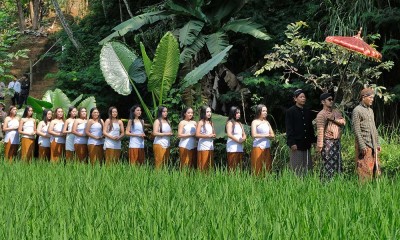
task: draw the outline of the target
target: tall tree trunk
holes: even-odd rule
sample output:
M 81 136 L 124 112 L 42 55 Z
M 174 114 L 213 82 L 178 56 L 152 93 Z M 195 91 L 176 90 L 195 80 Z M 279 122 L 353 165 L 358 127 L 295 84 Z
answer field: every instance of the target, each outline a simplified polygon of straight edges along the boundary
M 67 34 L 70 40 L 78 51 L 81 47 L 81 45 L 78 40 L 74 38 L 73 33 L 68 23 L 65 18 L 63 13 L 60 8 L 57 0 L 52 0 L 56 14 L 60 21 L 62 25 L 64 30 Z
M 103 11 L 104 16 L 106 20 L 108 20 L 107 16 L 106 7 L 105 0 L 101 0 Z
M 119 4 L 120 18 L 121 24 L 123 21 L 123 15 L 122 11 L 121 0 L 119 0 Z M 126 43 L 125 37 L 123 35 L 123 42 Z
M 130 17 L 133 18 L 134 17 L 131 11 L 128 3 L 127 0 L 123 0 L 124 3 Z
M 18 14 L 19 28 L 22 33 L 26 28 L 24 13 L 22 8 L 22 4 L 21 4 L 20 0 L 16 0 L 17 8 L 18 10 Z
M 41 0 L 33 0 L 33 7 L 32 24 L 32 28 L 33 30 L 37 30 L 40 26 L 40 16 Z

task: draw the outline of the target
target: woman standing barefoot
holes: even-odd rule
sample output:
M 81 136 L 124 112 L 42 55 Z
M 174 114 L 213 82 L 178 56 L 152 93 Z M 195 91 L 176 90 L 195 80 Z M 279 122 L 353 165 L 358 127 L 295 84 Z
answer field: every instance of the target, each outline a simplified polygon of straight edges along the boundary
M 77 159 L 81 162 L 86 162 L 86 161 L 88 154 L 88 150 L 87 145 L 88 139 L 85 132 L 86 127 L 87 123 L 87 112 L 86 108 L 82 107 L 78 109 L 78 119 L 75 120 L 72 128 L 72 132 L 75 136 L 74 141 L 74 147 Z
M 63 132 L 66 136 L 66 143 L 65 147 L 66 152 L 65 153 L 65 157 L 67 161 L 71 161 L 73 159 L 74 155 L 74 150 L 75 152 L 74 145 L 74 139 L 75 135 L 73 133 L 72 135 L 72 130 L 73 124 L 75 120 L 77 114 L 77 110 L 74 106 L 70 106 L 67 115 L 68 119 L 66 120 L 63 128 Z
M 53 114 L 51 110 L 45 109 L 42 116 L 42 121 L 40 121 L 37 127 L 37 135 L 39 135 L 39 141 L 38 139 L 39 149 L 39 159 L 48 161 L 50 158 L 50 139 L 51 135 L 48 133 L 48 129 L 53 116 L 52 117 Z
M 17 109 L 14 105 L 9 107 L 8 115 L 5 119 L 3 126 L 3 130 L 5 133 L 4 144 L 5 142 L 5 158 L 9 160 L 9 162 L 12 162 L 13 158 L 16 157 L 19 144 L 20 143 L 18 130 L 19 126 L 19 119 L 17 115 Z
M 105 158 L 106 164 L 110 164 L 119 160 L 121 153 L 121 139 L 124 135 L 124 127 L 122 122 L 118 116 L 118 112 L 116 107 L 110 107 L 108 113 L 109 118 L 105 122 L 103 130 L 103 134 L 105 137 L 104 147 L 105 149 Z
M 155 161 L 155 168 L 160 168 L 168 163 L 170 151 L 169 146 L 170 148 L 170 138 L 173 134 L 170 124 L 168 120 L 168 109 L 163 106 L 159 106 L 157 114 L 157 118 L 154 122 L 153 127 L 153 134 L 155 137 L 153 144 L 153 148 Z
M 129 148 L 129 160 L 130 164 L 140 164 L 140 165 L 144 164 L 145 159 L 144 142 L 145 133 L 144 132 L 144 122 L 141 118 L 142 111 L 140 105 L 134 105 L 130 110 L 130 118 L 127 125 L 126 131 L 126 135 L 130 137 Z
M 196 137 L 199 138 L 197 150 L 198 150 L 197 155 L 197 166 L 200 171 L 205 171 L 213 167 L 213 158 L 214 148 L 213 141 L 216 136 L 213 124 L 211 118 L 211 108 L 206 106 L 202 106 L 200 113 L 200 120 L 197 125 L 196 132 Z
M 32 118 L 33 114 L 33 108 L 30 106 L 26 106 L 22 117 L 19 124 L 19 128 L 18 131 L 21 136 L 21 160 L 24 161 L 30 162 L 31 161 L 33 157 L 35 141 L 36 129 L 36 123 L 35 119 Z
M 228 170 L 235 170 L 237 167 L 242 168 L 243 150 L 243 143 L 246 139 L 246 135 L 244 131 L 242 123 L 240 121 L 240 111 L 237 107 L 233 106 L 230 110 L 226 126 L 226 132 L 228 137 L 227 144 L 227 154 Z
M 178 126 L 178 136 L 180 139 L 179 145 L 180 165 L 181 169 L 185 167 L 191 168 L 195 168 L 197 159 L 196 158 L 197 149 L 196 148 L 196 129 L 197 123 L 193 119 L 193 108 L 186 108 L 182 111 L 181 116 L 182 120 L 180 122 Z
M 64 117 L 63 108 L 59 107 L 55 109 L 55 117 L 51 122 L 48 131 L 51 136 L 52 134 L 51 140 L 50 138 L 51 146 L 51 152 L 50 161 L 53 162 L 58 162 L 59 160 L 63 155 L 65 147 L 65 138 L 64 134 L 62 130 L 64 126 Z
M 86 127 L 85 132 L 88 137 L 88 152 L 90 163 L 93 165 L 98 161 L 100 164 L 103 163 L 104 156 L 103 143 L 104 145 L 103 130 L 104 123 L 103 121 L 100 117 L 100 113 L 98 109 L 95 107 L 90 110 L 90 119 L 89 119 Z
M 251 133 L 253 138 L 254 138 L 252 151 L 251 154 L 251 167 L 253 174 L 258 175 L 266 171 L 271 171 L 272 167 L 272 161 L 270 151 L 270 139 L 273 139 L 275 136 L 273 131 L 267 119 L 267 109 L 265 105 L 261 104 L 256 106 L 256 114 L 255 118 L 252 122 L 251 127 Z

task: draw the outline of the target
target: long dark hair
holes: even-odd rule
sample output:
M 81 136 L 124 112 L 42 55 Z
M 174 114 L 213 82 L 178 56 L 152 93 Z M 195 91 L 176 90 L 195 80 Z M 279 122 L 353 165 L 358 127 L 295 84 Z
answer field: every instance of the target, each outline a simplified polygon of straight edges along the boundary
M 255 119 L 258 119 L 260 116 L 262 112 L 262 108 L 265 107 L 265 108 L 267 107 L 263 104 L 260 104 L 256 106 Z
M 34 109 L 29 105 L 28 104 L 25 108 L 25 109 L 22 116 L 24 118 L 26 118 L 28 114 L 29 109 L 33 109 L 32 110 Z M 32 114 L 30 117 L 33 117 L 33 111 Z
M 47 115 L 49 111 L 52 111 L 49 109 L 45 109 L 43 110 L 42 119 L 42 120 L 45 122 L 46 126 L 49 121 L 47 118 Z
M 101 117 L 100 112 L 97 107 L 93 107 L 90 111 L 90 114 L 89 119 L 93 119 L 92 116 L 93 111 L 98 110 L 99 112 L 98 120 L 97 121 L 102 125 L 100 126 L 104 127 L 102 121 L 101 122 Z
M 137 108 L 141 108 L 142 107 L 138 104 L 136 104 L 131 107 L 129 115 L 129 120 L 130 118 L 132 125 L 131 123 L 131 128 L 134 129 L 135 121 L 134 123 L 135 115 L 134 113 Z M 137 118 L 141 121 L 140 122 L 142 125 L 143 130 L 144 130 L 143 121 L 142 117 L 140 116 Z
M 160 124 L 160 133 L 162 133 L 162 113 L 164 109 L 168 109 L 164 106 L 159 106 L 157 112 L 157 119 L 159 120 Z M 170 125 L 168 118 L 168 117 L 164 120 L 166 120 L 169 125 Z
M 118 113 L 118 109 L 116 107 L 112 106 L 111 106 L 108 111 L 108 119 L 109 119 L 111 124 L 109 126 L 109 130 L 110 132 L 113 128 L 112 117 L 112 110 L 115 110 L 113 109 L 117 110 L 117 114 L 116 119 L 118 120 L 119 118 Z
M 200 110 L 200 120 L 203 121 L 203 127 L 205 130 L 205 120 L 206 122 L 208 120 L 210 123 L 212 127 L 213 125 L 211 117 L 208 119 L 206 119 L 206 116 L 207 108 L 210 108 L 211 111 L 211 107 L 207 106 L 202 106 Z
M 185 115 L 188 110 L 190 109 L 194 110 L 190 107 L 186 107 L 182 110 L 181 115 L 181 120 L 184 120 L 185 119 Z M 193 117 L 192 115 L 192 119 L 189 120 L 192 120 L 193 118 Z
M 229 111 L 228 118 L 226 123 L 230 122 L 228 121 L 232 122 L 233 126 L 232 132 L 234 132 L 235 124 L 236 122 L 240 122 L 239 123 L 241 122 L 236 120 L 236 115 L 239 110 L 240 112 L 240 109 L 238 107 L 234 106 L 232 106 Z M 227 126 L 225 126 L 225 133 L 227 133 Z
M 70 118 L 71 118 L 71 113 L 73 109 L 77 109 L 76 108 L 75 106 L 70 106 L 68 109 L 67 117 Z M 76 116 L 75 117 L 76 119 Z

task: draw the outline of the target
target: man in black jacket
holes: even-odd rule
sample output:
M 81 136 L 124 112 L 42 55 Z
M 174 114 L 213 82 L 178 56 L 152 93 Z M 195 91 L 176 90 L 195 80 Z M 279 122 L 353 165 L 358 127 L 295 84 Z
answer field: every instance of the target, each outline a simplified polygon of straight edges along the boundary
M 25 74 L 22 78 L 21 85 L 21 92 L 19 98 L 19 108 L 22 108 L 22 105 L 26 104 L 27 99 L 29 94 L 30 86 L 30 82 L 26 75 Z
M 314 134 L 314 129 L 312 125 L 312 118 L 310 110 L 304 108 L 306 101 L 306 97 L 304 91 L 301 89 L 297 89 L 293 95 L 295 105 L 290 108 L 286 111 L 286 116 L 285 120 L 286 126 L 286 130 L 287 144 L 290 148 L 290 168 L 295 171 L 296 175 L 303 175 L 313 168 L 313 163 L 311 157 L 311 145 L 316 142 L 316 138 Z

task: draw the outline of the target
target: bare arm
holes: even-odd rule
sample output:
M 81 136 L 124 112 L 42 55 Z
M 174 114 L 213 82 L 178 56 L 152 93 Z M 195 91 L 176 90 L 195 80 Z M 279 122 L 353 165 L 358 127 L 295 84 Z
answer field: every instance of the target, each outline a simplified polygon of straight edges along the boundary
M 120 128 L 120 134 L 118 138 L 118 140 L 122 138 L 123 138 L 124 134 L 124 126 L 122 121 L 120 120 L 118 121 Z
M 183 121 L 181 121 L 178 126 L 178 138 L 184 138 L 193 136 L 192 134 L 188 133 L 189 134 L 184 134 L 184 130 L 185 122 Z
M 108 135 L 108 131 L 110 124 L 112 124 L 110 120 L 108 118 L 105 122 L 103 129 L 103 135 L 108 138 L 113 139 L 114 139 L 114 136 L 113 136 L 109 134 Z
M 241 143 L 242 143 L 241 139 L 236 138 L 232 133 L 233 127 L 233 123 L 230 121 L 228 121 L 226 125 L 226 129 L 228 138 L 230 138 L 234 141 L 240 144 Z
M 86 136 L 86 135 L 85 133 L 81 133 L 77 132 L 77 127 L 79 123 L 77 119 L 75 122 L 74 120 L 74 123 L 72 127 L 71 133 L 77 136 L 82 137 Z
M 160 128 L 160 123 L 158 119 L 154 121 L 153 128 L 153 135 L 156 136 L 169 136 L 173 135 L 172 132 L 166 132 L 168 133 L 163 132 L 162 134 L 159 130 Z

